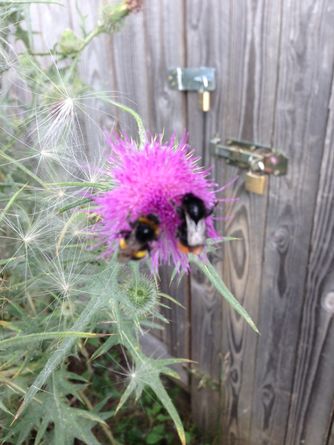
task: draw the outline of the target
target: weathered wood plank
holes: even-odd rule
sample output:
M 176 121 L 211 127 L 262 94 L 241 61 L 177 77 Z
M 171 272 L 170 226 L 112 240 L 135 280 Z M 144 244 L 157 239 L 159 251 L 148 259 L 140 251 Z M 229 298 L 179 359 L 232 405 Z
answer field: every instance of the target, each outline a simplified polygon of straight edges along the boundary
M 290 427 L 288 420 L 299 339 L 299 331 L 304 302 L 304 293 L 312 223 L 315 207 L 321 161 L 325 136 L 334 57 L 333 13 L 329 9 L 330 1 L 303 1 L 294 2 L 284 1 L 283 8 L 281 54 L 279 64 L 279 80 L 273 143 L 287 154 L 289 161 L 289 171 L 287 176 L 271 181 L 270 188 L 263 274 L 263 299 L 260 306 L 260 337 L 257 351 L 256 378 L 252 409 L 253 414 L 251 435 L 248 442 L 258 445 L 280 445 L 285 443 L 286 434 Z
M 322 161 L 313 226 L 306 292 L 303 305 L 302 318 L 298 343 L 299 347 L 297 363 L 294 375 L 294 384 L 292 392 L 292 399 L 288 422 L 289 426 L 285 443 L 291 445 L 302 443 L 306 445 L 324 445 L 328 436 L 331 425 L 334 403 L 333 371 L 334 367 L 334 324 L 333 320 L 334 308 L 334 183 L 333 175 L 334 167 L 334 84 L 333 82 L 332 98 L 328 120 L 328 128 L 326 138 L 325 149 Z
M 221 299 L 209 283 L 200 272 L 196 270 L 191 275 L 191 353 L 191 359 L 195 361 L 194 370 L 191 379 L 191 397 L 192 415 L 195 421 L 208 436 L 212 436 L 217 427 L 220 398 L 219 391 L 213 389 L 207 383 L 203 386 L 202 382 L 211 379 L 219 381 L 221 369 Z M 186 1 L 186 17 L 187 67 L 207 66 L 211 64 L 216 65 L 209 56 L 209 42 L 212 36 L 208 29 L 216 29 L 218 13 L 212 14 L 212 2 Z M 207 129 L 208 122 L 213 111 L 207 117 L 199 108 L 197 92 L 191 92 L 187 94 L 188 116 L 187 125 L 191 144 L 202 157 L 202 162 L 206 163 L 206 159 L 209 136 Z M 217 266 L 222 266 L 220 261 Z
M 144 57 L 150 88 L 147 93 L 146 99 L 150 107 L 151 117 L 148 123 L 148 129 L 150 132 L 161 133 L 165 130 L 167 138 L 174 132 L 178 137 L 184 133 L 186 126 L 186 99 L 183 93 L 170 89 L 167 80 L 167 72 L 169 68 L 177 66 L 183 66 L 185 63 L 186 52 L 184 40 L 185 31 L 184 24 L 184 15 L 182 3 L 178 0 L 162 0 L 158 2 L 151 0 L 147 0 L 144 4 L 144 11 L 143 9 L 145 28 L 146 50 Z
M 334 411 L 333 409 L 332 423 L 330 427 L 330 429 L 328 439 L 325 445 L 334 445 Z
M 110 47 L 115 85 L 116 93 L 119 101 L 135 109 L 142 117 L 145 125 L 148 125 L 152 117 L 148 99 L 151 89 L 147 73 L 146 44 L 144 14 L 140 13 L 129 16 L 119 32 L 112 36 L 112 46 Z M 126 113 L 117 111 L 118 119 L 122 130 L 132 136 L 137 136 L 137 128 L 135 122 L 131 116 Z
M 116 87 L 120 92 L 129 95 L 136 103 L 135 107 L 143 119 L 147 129 L 152 134 L 165 132 L 166 138 L 170 137 L 173 133 L 180 137 L 185 130 L 186 124 L 186 99 L 184 94 L 171 90 L 167 82 L 167 72 L 169 68 L 185 65 L 184 23 L 182 3 L 178 0 L 165 0 L 160 2 L 146 1 L 142 12 L 128 19 L 123 29 L 113 39 L 114 67 L 117 78 Z M 187 308 L 183 309 L 169 302 L 170 310 L 162 310 L 163 314 L 170 320 L 170 325 L 165 328 L 164 332 L 154 331 L 155 335 L 163 339 L 174 356 L 183 357 L 188 357 L 188 333 Z M 178 288 L 175 284 L 169 287 L 170 271 L 166 268 L 161 270 L 162 282 L 162 290 L 177 298 L 183 305 L 187 307 L 187 281 L 183 279 Z M 131 133 L 136 131 L 126 116 L 120 116 L 121 127 L 126 130 L 131 128 Z
M 191 357 L 195 362 L 191 379 L 191 396 L 192 414 L 195 421 L 205 434 L 206 436 L 211 437 L 218 429 L 218 416 L 220 404 L 219 386 L 220 382 L 220 372 L 222 359 L 221 352 L 221 343 L 220 298 L 204 276 L 196 270 L 193 270 L 191 276 L 191 298 L 192 302 L 191 319 Z M 221 267 L 221 262 L 218 257 L 214 259 L 217 268 Z
M 204 3 L 189 2 L 190 29 L 189 38 L 191 45 L 188 50 L 193 66 L 206 64 L 217 67 L 217 91 L 212 95 L 213 109 L 208 116 L 206 124 L 207 129 L 204 135 L 197 129 L 203 127 L 198 123 L 197 110 L 189 109 L 190 134 L 205 138 L 206 162 L 215 165 L 216 178 L 221 185 L 239 172 L 234 168 L 228 167 L 221 160 L 213 159 L 207 148 L 208 141 L 214 134 L 219 134 L 223 140 L 229 137 L 243 138 L 270 144 L 274 113 L 274 107 L 277 70 L 273 60 L 277 59 L 280 18 L 279 6 L 270 8 L 265 2 L 237 2 L 239 3 L 213 1 Z M 240 202 L 234 206 L 225 206 L 219 216 L 226 213 L 234 216 L 225 224 L 217 224 L 226 236 L 239 236 L 242 240 L 226 244 L 224 251 L 224 261 L 218 264 L 218 269 L 236 296 L 247 308 L 255 320 L 261 292 L 260 284 L 262 265 L 263 236 L 265 223 L 266 197 L 253 196 L 243 191 L 243 180 L 240 180 L 236 189 L 227 192 L 230 197 L 240 196 Z M 223 304 L 223 317 L 221 313 L 222 301 L 220 296 L 215 295 L 215 305 L 213 312 L 219 321 L 215 323 L 217 331 L 213 336 L 219 338 L 219 357 L 224 359 L 223 376 L 224 419 L 220 428 L 225 444 L 233 443 L 234 438 L 240 439 L 246 437 L 249 432 L 251 417 L 251 395 L 255 369 L 254 357 L 258 337 L 229 309 L 228 305 Z M 204 428 L 216 426 L 218 398 L 210 390 L 200 391 L 193 385 L 192 399 L 196 421 Z M 196 327 L 202 334 L 197 344 L 196 360 L 200 360 L 200 368 L 220 379 L 220 363 L 216 361 L 210 362 L 212 337 L 205 335 Z M 201 325 L 210 309 L 201 292 L 193 287 L 194 312 Z M 211 419 L 211 425 L 207 425 L 206 418 Z M 268 55 L 268 46 L 272 49 Z M 208 403 L 203 405 L 203 398 Z
M 184 65 L 185 59 L 183 13 L 181 3 L 177 0 L 169 1 L 165 0 L 160 2 L 149 1 L 145 2 L 143 11 L 128 18 L 121 31 L 113 36 L 113 55 L 117 89 L 121 94 L 131 98 L 129 105 L 135 108 L 143 119 L 147 129 L 150 133 L 161 132 L 166 128 L 166 136 L 173 132 L 180 136 L 186 127 L 186 107 L 184 94 L 169 89 L 167 81 L 167 71 L 169 67 Z M 135 129 L 133 125 L 126 119 L 121 118 L 121 123 L 124 130 Z
M 105 133 L 114 131 L 116 124 L 117 110 L 112 106 L 98 99 L 91 97 L 86 97 L 81 100 L 81 107 L 84 113 L 82 120 L 84 124 L 84 131 L 87 144 L 86 151 L 92 170 L 101 168 L 105 159 Z M 115 82 L 113 72 L 113 63 L 110 50 L 111 36 L 107 34 L 103 34 L 93 39 L 83 52 L 80 58 L 80 63 L 79 68 L 81 79 L 95 91 L 103 91 L 111 99 L 117 100 L 118 98 L 115 92 Z M 86 32 L 90 32 L 97 24 L 100 18 L 104 4 L 104 0 L 99 0 L 94 2 L 80 2 L 80 14 L 85 17 L 85 26 Z M 70 0 L 67 6 L 70 13 L 70 23 L 75 32 L 81 36 L 81 23 L 78 14 L 78 5 L 76 0 Z
M 161 290 L 176 299 L 183 307 L 181 307 L 165 299 L 162 300 L 170 309 L 162 308 L 161 312 L 169 321 L 169 325 L 164 327 L 163 335 L 161 337 L 167 345 L 169 353 L 175 357 L 189 358 L 189 335 L 190 331 L 189 320 L 189 288 L 188 277 L 184 276 L 181 280 L 176 276 L 172 283 L 170 280 L 173 272 L 173 268 L 169 266 L 161 268 Z
M 29 8 L 31 29 L 34 31 L 33 44 L 33 50 L 36 52 L 47 52 L 54 47 L 54 45 L 58 40 L 59 36 L 64 29 L 69 26 L 70 21 L 69 16 L 69 8 L 59 5 L 35 4 L 31 4 Z M 49 64 L 51 59 L 46 59 Z
M 160 2 L 146 1 L 144 7 L 144 15 L 146 46 L 145 62 L 150 88 L 146 95 L 151 113 L 147 131 L 159 133 L 165 132 L 165 138 L 169 137 L 174 133 L 180 137 L 185 130 L 186 124 L 186 99 L 184 94 L 170 89 L 167 80 L 167 73 L 169 68 L 177 66 L 183 66 L 185 62 L 184 25 L 183 9 L 180 0 L 165 0 Z M 169 311 L 162 308 L 162 312 L 170 322 L 163 332 L 163 337 L 168 347 L 169 353 L 177 357 L 188 357 L 189 344 L 188 337 L 189 326 L 187 320 L 187 296 L 188 288 L 186 279 L 182 280 L 178 286 L 178 280 L 175 280 L 170 287 L 171 268 L 166 267 L 161 269 L 162 285 L 162 290 L 177 299 L 186 307 L 183 309 L 172 303 L 167 303 L 170 307 Z
M 224 62 L 226 66 L 226 84 L 224 90 L 229 92 L 226 106 L 222 108 L 220 133 L 225 137 L 235 136 L 244 139 L 270 145 L 275 111 L 275 93 L 277 85 L 277 66 L 281 20 L 280 3 L 264 2 L 240 2 L 237 8 L 230 2 L 230 13 L 224 17 L 230 25 L 228 46 L 229 50 L 228 57 Z M 267 196 L 259 196 L 248 193 L 243 189 L 243 179 L 235 193 L 241 199 L 232 210 L 233 218 L 225 223 L 225 231 L 228 235 L 240 237 L 241 241 L 229 243 L 225 246 L 223 276 L 228 286 L 247 309 L 258 324 L 258 312 L 262 297 L 261 286 L 265 226 L 266 222 Z M 224 356 L 229 356 L 228 368 L 225 373 L 225 384 L 222 389 L 224 401 L 224 415 L 222 425 L 223 440 L 226 444 L 243 443 L 248 444 L 251 422 L 253 414 L 251 405 L 255 376 L 255 361 L 258 338 L 231 309 L 224 305 L 223 319 L 224 331 L 222 348 Z M 236 171 L 230 167 L 225 169 L 227 178 L 235 175 Z

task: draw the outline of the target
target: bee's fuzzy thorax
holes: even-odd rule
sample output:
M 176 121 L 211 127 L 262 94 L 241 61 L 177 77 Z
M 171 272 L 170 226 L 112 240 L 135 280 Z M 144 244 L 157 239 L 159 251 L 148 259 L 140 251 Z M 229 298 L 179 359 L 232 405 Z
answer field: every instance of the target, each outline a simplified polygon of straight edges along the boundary
M 134 141 L 125 136 L 108 138 L 108 143 L 111 148 L 108 174 L 112 176 L 115 185 L 113 189 L 99 194 L 95 199 L 97 206 L 95 210 L 101 217 L 99 225 L 101 234 L 107 242 L 111 253 L 116 247 L 120 232 L 129 229 L 129 220 L 134 221 L 143 215 L 151 214 L 156 215 L 160 222 L 160 229 L 159 238 L 154 244 L 151 253 L 154 270 L 161 263 L 172 263 L 187 270 L 189 266 L 187 255 L 179 251 L 176 235 L 180 219 L 176 209 L 185 194 L 192 193 L 200 198 L 208 209 L 212 208 L 216 202 L 215 193 L 215 184 L 208 178 L 209 172 L 199 165 L 199 159 L 190 148 L 185 136 L 177 143 L 174 136 L 167 142 L 163 142 L 161 137 L 157 137 L 148 141 L 143 148 L 139 149 Z M 212 216 L 206 217 L 207 233 L 208 237 L 216 237 Z

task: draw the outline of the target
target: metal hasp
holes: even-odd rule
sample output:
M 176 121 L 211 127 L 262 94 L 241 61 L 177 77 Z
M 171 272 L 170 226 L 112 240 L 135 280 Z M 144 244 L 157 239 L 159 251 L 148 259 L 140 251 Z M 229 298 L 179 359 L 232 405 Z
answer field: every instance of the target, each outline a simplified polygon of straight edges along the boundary
M 215 69 L 210 67 L 188 68 L 177 67 L 168 71 L 168 81 L 171 88 L 181 91 L 198 91 L 199 106 L 202 112 L 206 112 L 210 111 L 210 92 L 216 89 L 215 80 Z
M 230 139 L 226 140 L 226 145 L 221 144 L 220 138 L 213 138 L 210 142 L 210 148 L 211 152 L 218 156 L 225 158 L 227 163 L 235 165 L 238 167 L 246 169 L 254 173 L 258 173 L 268 175 L 280 176 L 287 174 L 288 159 L 282 153 L 275 149 L 270 147 L 257 144 L 251 142 L 234 140 Z
M 168 81 L 171 88 L 181 91 L 214 91 L 216 87 L 215 80 L 215 68 L 209 67 L 190 68 L 186 68 L 176 67 L 168 70 Z

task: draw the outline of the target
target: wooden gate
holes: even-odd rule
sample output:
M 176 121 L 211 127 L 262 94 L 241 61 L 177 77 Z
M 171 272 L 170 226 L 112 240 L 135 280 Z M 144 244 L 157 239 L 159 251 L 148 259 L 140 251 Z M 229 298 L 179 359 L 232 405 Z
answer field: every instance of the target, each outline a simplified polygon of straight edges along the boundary
M 87 49 L 82 71 L 88 82 L 99 88 L 118 91 L 121 99 L 139 111 L 149 131 L 181 134 L 188 128 L 191 143 L 202 156 L 204 163 L 213 167 L 216 179 L 221 185 L 240 172 L 209 153 L 209 139 L 217 134 L 223 139 L 233 137 L 278 147 L 289 159 L 288 176 L 272 178 L 266 196 L 259 196 L 245 192 L 242 175 L 234 188 L 226 191 L 226 195 L 239 196 L 239 202 L 220 210 L 220 214 L 231 216 L 226 221 L 217 223 L 224 235 L 236 236 L 242 240 L 228 243 L 214 258 L 217 269 L 233 292 L 251 314 L 262 334 L 258 336 L 226 305 L 200 273 L 194 273 L 171 291 L 186 306 L 185 310 L 173 306 L 167 315 L 171 322 L 165 332 L 149 339 L 153 348 L 180 357 L 189 357 L 198 362 L 186 383 L 190 392 L 194 419 L 207 432 L 215 432 L 220 445 L 334 445 L 334 385 L 334 178 L 334 4 L 332 0 L 159 0 L 145 0 L 143 11 L 130 17 L 123 28 L 114 37 L 102 36 Z M 212 110 L 205 114 L 199 110 L 196 93 L 183 93 L 168 89 L 167 70 L 173 67 L 197 67 L 202 65 L 216 67 L 217 89 L 212 96 Z M 56 6 L 37 5 L 33 17 L 46 39 L 58 27 L 59 32 L 65 25 L 65 10 Z M 89 21 L 96 21 L 99 1 L 81 0 L 78 5 Z M 78 27 L 75 1 L 65 1 L 69 26 Z M 135 131 L 130 117 L 119 114 L 121 127 L 128 132 Z M 94 149 L 94 136 L 88 132 L 91 148 Z M 46 45 L 36 36 L 36 45 Z M 163 286 L 168 287 L 166 272 Z

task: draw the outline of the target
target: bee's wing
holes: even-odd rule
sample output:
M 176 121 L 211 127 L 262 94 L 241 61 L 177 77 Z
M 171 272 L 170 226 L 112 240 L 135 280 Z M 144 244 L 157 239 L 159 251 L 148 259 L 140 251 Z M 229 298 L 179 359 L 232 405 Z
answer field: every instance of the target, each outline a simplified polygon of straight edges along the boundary
M 187 234 L 187 241 L 189 246 L 197 246 L 202 245 L 205 243 L 206 233 L 206 228 L 205 219 L 201 219 L 196 225 L 195 220 L 194 222 L 186 212 Z

